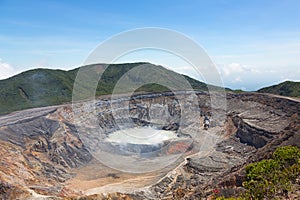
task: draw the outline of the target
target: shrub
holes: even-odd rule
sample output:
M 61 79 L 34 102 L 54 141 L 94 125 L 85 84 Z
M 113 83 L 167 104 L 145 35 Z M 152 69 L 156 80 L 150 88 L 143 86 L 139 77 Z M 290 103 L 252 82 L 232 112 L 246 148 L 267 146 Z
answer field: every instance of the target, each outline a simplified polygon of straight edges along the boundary
M 247 197 L 254 199 L 263 199 L 265 198 L 270 199 L 274 199 L 278 194 L 283 195 L 287 195 L 288 191 L 290 191 L 292 187 L 292 184 L 300 174 L 300 152 L 299 148 L 290 146 L 278 147 L 273 154 L 272 159 L 264 160 L 256 163 L 250 164 L 246 167 L 246 181 L 243 183 L 245 188 L 247 189 Z

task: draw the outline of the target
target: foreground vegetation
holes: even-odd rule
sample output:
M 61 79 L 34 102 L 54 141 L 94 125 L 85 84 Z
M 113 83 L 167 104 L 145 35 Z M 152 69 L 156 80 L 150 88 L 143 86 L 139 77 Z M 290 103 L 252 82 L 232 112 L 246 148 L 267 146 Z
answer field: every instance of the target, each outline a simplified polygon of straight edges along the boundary
M 246 191 L 241 197 L 237 198 L 229 198 L 219 197 L 215 199 L 219 200 L 229 200 L 258 199 L 288 199 L 289 194 L 293 192 L 297 189 L 297 184 L 299 188 L 300 168 L 300 149 L 296 147 L 292 146 L 286 146 L 277 148 L 273 154 L 271 159 L 263 160 L 259 162 L 253 163 L 246 166 L 246 178 L 243 184 Z

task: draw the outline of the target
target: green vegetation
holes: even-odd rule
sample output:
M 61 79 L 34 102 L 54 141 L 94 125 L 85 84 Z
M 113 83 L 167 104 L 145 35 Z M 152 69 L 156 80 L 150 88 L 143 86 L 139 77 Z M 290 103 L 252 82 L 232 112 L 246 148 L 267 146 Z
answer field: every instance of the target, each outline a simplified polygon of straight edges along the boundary
M 235 89 L 237 90 L 233 90 L 233 92 L 238 93 L 243 93 L 244 91 L 240 89 Z
M 294 185 L 297 178 L 300 178 L 300 149 L 296 147 L 292 146 L 284 146 L 276 149 L 273 154 L 271 159 L 263 160 L 262 161 L 250 164 L 246 168 L 246 179 L 243 184 L 246 192 L 243 197 L 235 198 L 228 198 L 220 197 L 216 198 L 217 200 L 252 199 L 277 199 L 287 198 L 288 193 L 294 189 Z
M 286 96 L 295 97 L 300 97 L 300 82 L 284 81 L 286 82 L 281 83 L 277 85 L 272 86 L 263 88 L 259 90 L 258 91 L 258 92 L 265 93 L 269 93 Z
M 0 80 L 0 114 L 3 114 L 22 109 L 60 104 L 72 101 L 73 85 L 79 68 L 70 71 L 43 69 L 36 69 L 24 72 L 20 74 L 5 80 Z M 179 74 L 159 66 L 147 63 L 128 63 L 124 64 L 112 64 L 106 69 L 98 83 L 96 90 L 96 96 L 111 94 L 115 88 L 116 83 L 122 78 L 123 82 L 115 91 L 117 93 L 124 93 L 129 92 L 128 88 L 136 88 L 136 92 L 163 92 L 171 90 L 173 86 L 178 89 L 187 89 L 184 87 L 186 79 L 193 89 L 201 91 L 207 91 L 207 85 L 203 83 L 186 76 L 182 76 Z M 80 69 L 85 72 L 80 83 L 77 88 L 80 94 L 79 99 L 85 99 L 91 97 L 91 94 L 88 89 L 92 83 L 93 78 L 98 78 L 99 74 L 104 70 L 103 64 L 93 65 L 85 66 Z M 130 74 L 129 71 L 137 68 L 134 68 L 145 64 L 147 67 L 142 70 L 137 70 Z M 221 89 L 220 87 L 211 86 L 214 90 Z M 129 76 L 122 76 L 127 73 Z M 186 78 L 183 81 L 182 77 Z
M 247 190 L 247 195 L 255 199 L 261 199 L 266 198 L 271 199 L 275 199 L 276 195 L 287 195 L 288 191 L 291 191 L 292 185 L 300 174 L 300 149 L 296 147 L 287 146 L 277 148 L 273 154 L 272 158 L 267 160 L 263 160 L 259 162 L 251 164 L 246 167 L 246 181 L 244 182 L 244 186 Z
M 35 107 L 58 104 L 64 102 L 70 101 L 70 99 L 72 92 L 72 86 L 76 73 L 76 71 L 67 72 L 60 70 L 37 69 L 25 72 L 11 78 L 4 80 L 0 80 L 0 114 L 22 109 L 27 108 Z

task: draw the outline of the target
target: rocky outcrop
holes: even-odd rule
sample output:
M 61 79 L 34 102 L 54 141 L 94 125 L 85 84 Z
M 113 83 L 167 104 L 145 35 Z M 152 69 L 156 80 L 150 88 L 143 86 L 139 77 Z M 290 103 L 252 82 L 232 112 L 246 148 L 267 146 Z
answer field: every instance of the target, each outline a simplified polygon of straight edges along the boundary
M 99 124 L 105 134 L 111 133 L 117 130 L 127 128 L 131 128 L 134 126 L 152 125 L 160 127 L 165 127 L 165 129 L 176 129 L 176 124 L 179 124 L 181 117 L 181 112 L 180 103 L 175 97 L 174 93 L 166 93 L 163 95 L 159 94 L 134 96 L 129 99 L 123 98 L 111 101 L 107 100 L 102 100 L 97 103 L 97 115 Z
M 272 140 L 274 133 L 273 134 L 269 132 L 262 129 L 256 128 L 244 122 L 240 117 L 236 116 L 232 118 L 232 119 L 237 128 L 236 137 L 240 138 L 240 142 L 245 143 L 256 148 L 260 148 L 266 145 L 269 140 Z
M 34 115 L 34 109 L 10 115 L 5 117 L 0 128 L 0 145 L 1 153 L 6 156 L 1 157 L 2 164 L 0 166 L 0 179 L 5 183 L 14 187 L 23 189 L 25 192 L 30 189 L 42 194 L 58 194 L 62 191 L 64 182 L 74 176 L 68 169 L 81 166 L 87 163 L 92 159 L 91 155 L 84 147 L 74 131 L 66 121 L 61 121 L 58 119 L 51 119 L 51 115 L 56 113 L 58 109 L 46 108 L 42 111 L 38 109 Z

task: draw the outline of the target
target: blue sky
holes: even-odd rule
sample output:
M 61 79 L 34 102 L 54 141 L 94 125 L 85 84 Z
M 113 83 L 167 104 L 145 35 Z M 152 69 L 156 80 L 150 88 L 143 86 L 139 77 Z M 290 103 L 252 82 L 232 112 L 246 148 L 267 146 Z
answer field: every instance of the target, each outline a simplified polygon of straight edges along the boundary
M 81 65 L 92 50 L 101 42 L 114 35 L 131 29 L 147 27 L 158 27 L 171 29 L 182 33 L 190 37 L 203 47 L 217 66 L 225 86 L 236 89 L 255 90 L 261 87 L 287 80 L 300 80 L 300 2 L 296 0 L 254 0 L 250 1 L 238 0 L 197 0 L 186 1 L 180 0 L 118 1 L 64 1 L 0 0 L 0 80 L 25 70 L 39 67 L 48 68 L 71 69 Z M 184 62 L 179 62 L 161 53 L 150 53 L 146 51 L 120 59 L 120 61 L 139 61 L 144 60 L 164 65 L 177 71 L 198 78 L 194 72 L 187 70 Z

